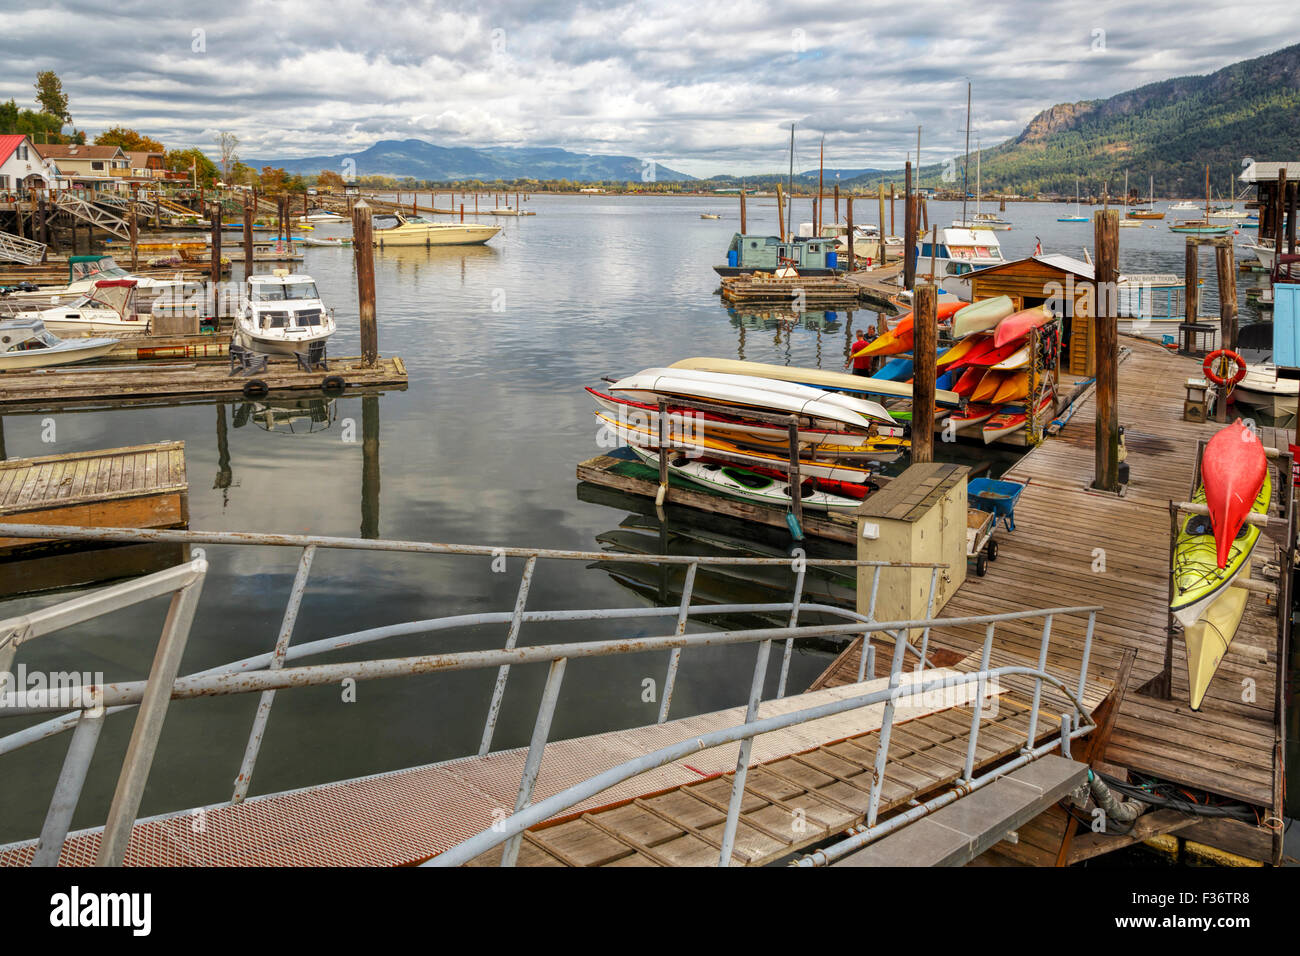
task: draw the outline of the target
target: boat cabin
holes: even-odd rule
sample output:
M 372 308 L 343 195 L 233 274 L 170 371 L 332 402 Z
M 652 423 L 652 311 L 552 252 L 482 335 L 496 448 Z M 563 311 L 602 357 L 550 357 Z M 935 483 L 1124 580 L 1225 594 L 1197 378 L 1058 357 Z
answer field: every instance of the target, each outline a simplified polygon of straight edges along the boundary
M 62 341 L 46 329 L 43 321 L 37 317 L 24 319 L 13 319 L 0 322 L 0 354 L 11 353 L 57 347 Z
M 324 311 L 315 282 L 310 276 L 285 274 L 279 269 L 274 275 L 252 275 L 247 282 L 247 305 L 258 329 L 279 329 L 317 327 L 321 325 Z
M 797 237 L 786 242 L 777 236 L 735 233 L 728 247 L 726 267 L 716 267 L 722 274 L 741 274 L 749 272 L 773 272 L 784 266 L 792 266 L 802 275 L 831 275 L 838 267 L 837 247 L 834 238 L 814 237 Z
M 131 275 L 116 263 L 111 255 L 74 255 L 68 257 L 69 285 L 91 279 L 128 279 Z

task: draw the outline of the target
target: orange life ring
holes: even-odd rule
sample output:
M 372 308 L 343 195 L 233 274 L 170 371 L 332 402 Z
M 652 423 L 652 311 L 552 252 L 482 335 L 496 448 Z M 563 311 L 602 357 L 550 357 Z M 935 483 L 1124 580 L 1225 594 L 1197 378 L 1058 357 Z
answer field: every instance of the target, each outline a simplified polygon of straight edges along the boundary
M 1237 352 L 1227 349 L 1219 349 L 1208 354 L 1203 361 L 1203 372 L 1209 380 L 1220 386 L 1232 387 L 1239 383 L 1245 376 L 1247 372 L 1247 367 L 1243 358 Z M 1235 361 L 1237 368 L 1236 373 L 1227 379 L 1214 370 L 1215 360 L 1221 357 Z

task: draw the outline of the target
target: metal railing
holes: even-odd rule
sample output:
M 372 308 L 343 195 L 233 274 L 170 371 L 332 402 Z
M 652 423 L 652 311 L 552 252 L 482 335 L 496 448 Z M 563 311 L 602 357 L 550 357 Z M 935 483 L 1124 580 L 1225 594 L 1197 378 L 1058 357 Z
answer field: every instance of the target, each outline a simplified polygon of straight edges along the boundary
M 75 732 L 42 831 L 34 863 L 57 863 L 105 715 L 142 707 L 123 766 L 98 861 L 103 866 L 121 864 L 168 700 L 250 693 L 261 695 L 230 802 L 235 805 L 246 797 L 276 692 L 286 688 L 494 667 L 497 672 L 478 753 L 489 752 L 512 666 L 546 662 L 549 670 L 531 737 L 512 817 L 503 830 L 472 839 L 505 845 L 503 864 L 515 863 L 522 834 L 541 806 L 552 806 L 570 790 L 533 806 L 531 800 L 569 659 L 668 651 L 669 661 L 659 722 L 666 722 L 683 649 L 756 643 L 758 647 L 744 725 L 679 744 L 692 750 L 742 741 L 719 862 L 730 862 L 753 738 L 768 730 L 875 703 L 886 702 L 867 826 L 875 824 L 894 713 L 906 658 L 916 659 L 917 682 L 926 674 L 925 645 L 933 624 L 988 625 L 983 667 L 960 682 L 979 681 L 981 691 L 1001 674 L 1028 673 L 1037 681 L 1027 747 L 1032 752 L 1043 680 L 1063 688 L 1074 705 L 1076 735 L 1089 729 L 1080 701 L 1085 681 L 1095 608 L 1069 608 L 937 621 L 931 615 L 916 621 L 876 622 L 873 613 L 882 569 L 922 568 L 931 570 L 931 603 L 940 565 L 807 558 L 760 558 L 626 554 L 291 535 L 6 525 L 11 537 L 300 548 L 299 562 L 273 650 L 183 677 L 176 674 L 207 565 L 201 556 L 181 567 L 107 588 L 39 612 L 0 622 L 0 672 L 8 671 L 18 646 L 38 636 L 169 592 L 174 599 L 149 679 L 66 689 L 35 703 L 11 692 L 0 697 L 0 716 L 56 715 L 0 739 L 0 755 L 64 731 Z M 293 645 L 291 640 L 316 553 L 320 549 L 524 558 L 525 564 L 513 611 L 458 615 L 382 626 Z M 889 686 L 849 702 L 839 702 L 781 718 L 757 719 L 773 641 L 785 641 L 777 696 L 784 696 L 794 640 L 862 636 L 864 649 L 859 674 L 875 658 L 871 638 L 879 632 L 890 638 L 894 647 Z M 678 606 L 528 611 L 525 606 L 538 560 L 684 565 L 687 570 L 682 599 Z M 490 624 L 509 625 L 502 649 L 288 667 L 308 656 L 392 638 Z M 787 566 L 794 577 L 792 601 L 727 605 L 690 603 L 696 572 L 705 565 Z M 545 623 L 675 617 L 675 631 L 659 636 L 525 646 L 517 644 L 523 625 Z M 805 571 L 808 566 L 874 568 L 869 614 L 801 600 Z M 1089 613 L 1085 650 L 1074 695 L 1044 669 L 1053 615 Z M 1045 619 L 1039 668 L 987 668 L 996 622 L 1040 617 Z M 786 627 L 686 633 L 688 618 L 774 612 L 790 614 Z M 799 625 L 801 612 L 818 612 L 843 618 L 844 624 Z M 981 710 L 976 706 L 964 780 L 970 782 Z M 596 776 L 583 787 L 596 786 L 615 772 L 640 773 L 629 764 Z M 644 756 L 640 761 L 671 761 L 666 750 Z M 922 630 L 922 648 L 910 644 L 909 631 Z

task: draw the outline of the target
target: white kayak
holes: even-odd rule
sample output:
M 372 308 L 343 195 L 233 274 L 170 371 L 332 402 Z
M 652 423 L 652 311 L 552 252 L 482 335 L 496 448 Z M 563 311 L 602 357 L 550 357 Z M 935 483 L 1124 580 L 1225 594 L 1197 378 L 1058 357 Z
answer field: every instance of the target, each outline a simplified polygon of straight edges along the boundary
M 751 501 L 788 507 L 792 504 L 789 481 L 762 475 L 744 468 L 675 455 L 668 462 L 668 471 L 691 482 L 729 496 Z M 861 504 L 860 500 L 818 491 L 806 484 L 801 487 L 800 501 L 802 509 L 855 511 Z M 632 444 L 632 451 L 647 464 L 657 469 L 659 465 L 659 453 Z
M 887 410 L 879 403 L 794 383 L 749 376 L 681 369 L 649 368 L 610 385 L 610 392 L 640 401 L 656 402 L 659 397 L 678 397 L 806 416 L 832 423 L 831 427 L 867 428 L 872 421 L 895 423 Z
M 1029 363 L 1030 353 L 1029 347 L 1027 346 L 1014 353 L 1006 359 L 992 366 L 991 369 L 995 371 L 1015 370 L 1027 367 Z
M 992 330 L 1001 320 L 1016 312 L 1013 301 L 1006 295 L 978 301 L 961 309 L 954 314 L 952 332 L 953 338 L 959 340 L 973 334 Z

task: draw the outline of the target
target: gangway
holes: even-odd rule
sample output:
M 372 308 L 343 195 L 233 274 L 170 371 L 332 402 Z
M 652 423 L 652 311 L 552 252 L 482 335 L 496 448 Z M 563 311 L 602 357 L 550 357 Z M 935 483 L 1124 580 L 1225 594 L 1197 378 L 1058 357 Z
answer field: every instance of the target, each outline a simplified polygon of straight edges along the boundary
M 986 629 L 984 651 L 951 668 L 936 667 L 924 652 L 930 628 L 953 620 L 875 621 L 874 598 L 882 569 L 929 568 L 934 584 L 944 565 L 822 559 L 624 554 L 294 535 L 10 525 L 5 532 L 16 537 L 189 544 L 194 558 L 186 564 L 0 622 L 0 674 L 12 673 L 17 649 L 66 627 L 167 594 L 172 601 L 148 679 L 62 688 L 42 698 L 0 685 L 0 717 L 44 718 L 0 739 L 0 755 L 71 730 L 72 740 L 39 837 L 0 847 L 0 864 L 251 865 L 537 863 L 629 865 L 758 864 L 774 861 L 855 828 L 862 843 L 891 833 L 1088 734 L 1104 688 L 1086 677 L 1096 607 L 1040 609 L 962 619 Z M 478 752 L 452 761 L 250 798 L 248 794 L 277 690 L 472 670 L 495 671 Z M 291 643 L 315 555 L 323 549 L 523 560 L 514 610 L 446 616 Z M 298 548 L 299 564 L 273 649 L 184 677 L 178 670 L 207 570 L 203 549 L 215 546 Z M 169 700 L 260 693 L 260 702 L 228 801 L 142 820 L 136 819 Z M 569 740 L 549 740 L 567 668 L 587 659 L 634 655 L 667 655 L 657 723 Z M 540 560 L 683 566 L 686 584 L 677 606 L 530 611 L 526 607 L 536 568 Z M 741 645 L 756 651 L 748 699 L 722 711 L 672 718 L 671 708 L 678 671 L 701 648 Z M 139 708 L 105 826 L 68 832 L 105 719 Z M 786 693 L 792 649 L 798 640 L 860 637 L 867 649 L 857 684 L 800 694 Z M 719 606 L 691 601 L 696 572 L 705 565 L 784 567 L 791 573 L 791 601 Z M 423 653 L 416 656 L 312 664 L 303 659 L 361 645 L 485 626 L 505 629 L 501 649 Z M 497 721 L 513 668 L 545 668 L 545 683 L 528 747 L 492 750 Z M 803 601 L 805 571 L 819 566 L 867 567 L 874 581 L 867 613 Z M 518 643 L 523 627 L 551 623 L 657 621 L 664 622 L 659 634 L 531 645 Z M 1041 620 L 1042 650 L 1038 663 L 1009 656 L 993 646 L 999 622 Z M 1042 667 L 1055 620 L 1059 638 L 1083 643 L 1078 674 L 1050 673 Z M 690 630 L 693 618 L 776 613 L 788 626 L 736 630 Z M 606 843 L 595 859 L 572 838 L 577 826 Z M 764 700 L 774 650 L 780 660 L 775 696 Z M 876 640 L 889 657 L 886 677 L 875 676 Z M 837 623 L 802 625 L 802 613 L 816 613 Z M 673 800 L 686 800 L 694 811 L 672 809 Z
M 14 262 L 26 265 L 38 265 L 45 261 L 47 246 L 43 243 L 0 231 L 0 261 Z

